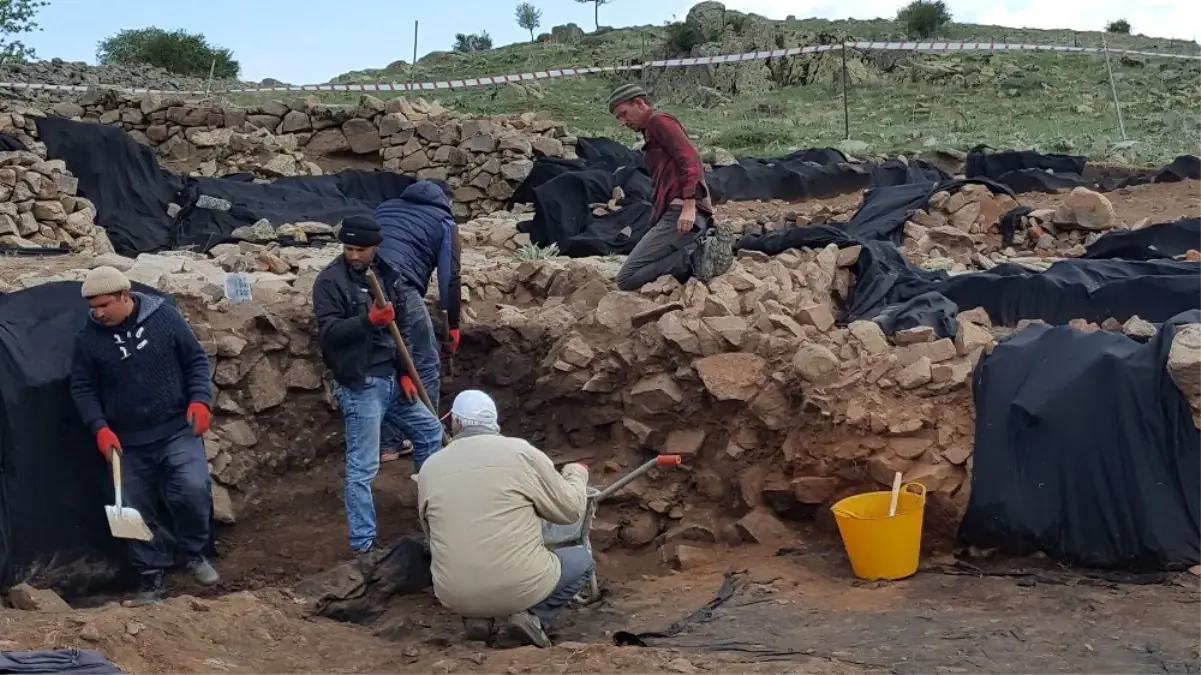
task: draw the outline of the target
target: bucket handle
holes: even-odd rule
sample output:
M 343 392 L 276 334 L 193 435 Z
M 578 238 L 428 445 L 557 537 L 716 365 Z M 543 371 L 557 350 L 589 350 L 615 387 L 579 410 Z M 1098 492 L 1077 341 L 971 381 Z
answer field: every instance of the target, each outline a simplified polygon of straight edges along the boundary
M 924 506 L 927 491 L 925 485 L 919 482 L 911 482 L 903 485 L 901 489 L 919 497 L 921 505 Z M 861 519 L 860 515 L 836 505 L 831 507 L 831 510 L 835 515 L 855 519 Z

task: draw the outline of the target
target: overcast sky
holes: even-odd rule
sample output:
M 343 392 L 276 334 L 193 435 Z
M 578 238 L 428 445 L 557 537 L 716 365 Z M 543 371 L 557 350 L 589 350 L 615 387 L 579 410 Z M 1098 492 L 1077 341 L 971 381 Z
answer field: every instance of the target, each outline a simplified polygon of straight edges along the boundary
M 383 67 L 394 60 L 412 60 L 414 19 L 420 22 L 418 53 L 448 49 L 456 33 L 488 30 L 496 46 L 529 39 L 528 33 L 514 24 L 515 0 L 359 0 L 331 3 L 324 0 L 249 2 L 242 0 L 205 0 L 201 2 L 164 2 L 160 0 L 51 0 L 38 16 L 43 30 L 27 39 L 41 57 L 93 62 L 98 41 L 123 29 L 154 25 L 166 29 L 182 28 L 205 34 L 210 42 L 232 49 L 242 68 L 242 79 L 257 81 L 269 76 L 293 84 L 322 83 L 345 71 Z M 946 0 L 956 21 L 1022 27 L 1100 30 L 1109 19 L 1126 18 L 1136 33 L 1193 40 L 1201 30 L 1201 3 L 1196 0 L 1157 0 L 1134 2 L 1114 0 L 1041 0 Z M 786 16 L 866 19 L 893 16 L 904 1 L 892 0 L 728 0 L 726 7 L 781 19 Z M 614 0 L 601 8 L 601 25 L 621 26 L 655 24 L 684 16 L 694 3 L 688 0 Z M 543 11 L 540 33 L 573 20 L 587 30 L 593 28 L 593 6 L 569 0 L 530 0 Z

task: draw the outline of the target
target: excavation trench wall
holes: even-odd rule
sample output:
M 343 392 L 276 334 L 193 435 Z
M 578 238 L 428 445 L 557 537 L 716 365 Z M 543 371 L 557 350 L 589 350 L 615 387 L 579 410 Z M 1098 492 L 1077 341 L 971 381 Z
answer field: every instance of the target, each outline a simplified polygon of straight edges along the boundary
M 527 438 L 556 458 L 587 458 L 596 484 L 605 484 L 657 453 L 681 454 L 684 468 L 654 473 L 629 487 L 598 519 L 595 544 L 647 551 L 682 541 L 776 544 L 791 539 L 791 521 L 827 520 L 829 505 L 844 496 L 889 485 L 896 470 L 927 486 L 931 496 L 926 529 L 934 536 L 950 535 L 967 503 L 974 428 L 969 383 L 974 363 L 994 342 L 983 311 L 962 311 L 956 340 L 939 339 L 926 327 L 887 337 L 871 321 L 835 326 L 836 302 L 847 296 L 858 249 L 790 250 L 772 258 L 745 252 L 728 273 L 708 284 L 661 279 L 634 293 L 616 291 L 611 283 L 613 260 L 516 259 L 509 250 L 484 243 L 490 228 L 465 227 L 463 233 L 463 343 L 441 403 L 468 386 L 484 389 L 499 401 L 505 431 Z M 271 477 L 306 469 L 322 454 L 341 451 L 342 426 L 317 344 L 310 293 L 317 271 L 338 253 L 337 246 L 292 249 L 246 243 L 216 247 L 207 255 L 179 252 L 126 259 L 108 253 L 89 262 L 121 266 L 130 278 L 173 295 L 212 360 L 215 422 L 205 437 L 218 521 L 236 526 L 245 501 L 270 498 Z M 252 301 L 235 304 L 223 296 L 225 273 L 250 269 L 252 273 Z M 21 285 L 83 278 L 86 268 L 18 280 Z M 680 565 L 679 547 L 666 546 L 664 557 Z
M 975 361 L 993 342 L 982 312 L 964 312 L 959 338 L 937 340 L 929 328 L 903 332 L 890 341 L 870 321 L 835 327 L 831 300 L 847 282 L 855 251 L 822 251 L 792 251 L 770 260 L 744 256 L 730 273 L 708 285 L 663 279 L 635 293 L 615 291 L 600 261 L 527 260 L 519 263 L 506 255 L 472 261 L 464 273 L 464 338 L 444 390 L 443 411 L 456 391 L 477 386 L 497 398 L 506 432 L 527 438 L 554 456 L 588 457 L 597 483 L 607 483 L 657 452 L 684 455 L 683 470 L 658 473 L 626 490 L 616 521 L 600 523 L 615 541 L 637 549 L 683 527 L 692 536 L 732 543 L 748 540 L 769 543 L 787 520 L 807 520 L 844 495 L 889 485 L 896 470 L 931 490 L 930 530 L 949 534 L 966 505 L 974 426 L 968 381 Z M 307 289 L 312 277 L 304 273 L 276 290 L 268 304 L 234 304 L 203 295 L 215 289 L 162 277 L 159 284 L 185 294 L 180 303 L 213 361 L 217 417 L 206 441 L 223 520 L 234 521 L 241 496 L 261 477 L 306 467 L 318 454 L 341 449 L 341 424 L 317 347 Z

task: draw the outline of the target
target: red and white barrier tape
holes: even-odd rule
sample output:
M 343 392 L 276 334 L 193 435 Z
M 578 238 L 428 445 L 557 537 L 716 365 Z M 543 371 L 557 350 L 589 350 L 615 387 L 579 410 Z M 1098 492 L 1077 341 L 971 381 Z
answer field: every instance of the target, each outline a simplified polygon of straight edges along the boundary
M 85 91 L 91 89 L 116 89 L 138 94 L 151 93 L 200 95 L 220 93 L 299 92 L 392 92 L 448 90 L 596 74 L 637 71 L 647 68 L 664 68 L 733 63 L 803 55 L 841 49 L 841 43 L 732 54 L 658 60 L 640 64 L 566 68 L 493 76 L 413 83 L 335 84 L 263 86 L 251 85 L 239 88 L 203 90 L 171 90 L 119 87 L 110 85 L 68 85 L 0 82 L 0 87 L 36 90 Z M 1100 54 L 1106 52 L 1103 48 L 995 42 L 902 42 L 857 41 L 845 43 L 845 47 L 862 50 L 936 52 L 1050 52 Z M 1178 54 L 1110 48 L 1109 53 L 1201 61 L 1201 55 Z

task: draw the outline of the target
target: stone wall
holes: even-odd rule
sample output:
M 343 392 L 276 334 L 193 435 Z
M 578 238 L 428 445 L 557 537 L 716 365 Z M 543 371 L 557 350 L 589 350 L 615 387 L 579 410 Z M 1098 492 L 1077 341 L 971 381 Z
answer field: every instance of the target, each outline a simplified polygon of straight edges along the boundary
M 19 247 L 62 246 L 74 251 L 109 252 L 113 250 L 106 233 L 95 224 L 96 208 L 89 200 L 77 195 L 78 180 L 70 174 L 62 160 L 44 160 L 33 152 L 0 152 L 0 247 Z
M 543 113 L 504 117 L 465 117 L 423 99 L 396 98 L 385 101 L 364 94 L 357 105 L 323 104 L 315 97 L 243 107 L 223 101 L 190 101 L 154 93 L 138 97 L 113 91 L 97 91 L 75 102 L 56 103 L 45 110 L 20 105 L 0 114 L 0 130 L 26 141 L 36 152 L 36 126 L 32 118 L 46 113 L 79 120 L 120 126 L 141 143 L 153 148 L 165 165 L 211 176 L 250 170 L 261 178 L 322 174 L 319 162 L 328 157 L 355 157 L 407 175 L 445 180 L 455 189 L 455 216 L 463 218 L 495 211 L 529 173 L 534 156 L 573 157 L 575 139 L 567 135 L 563 123 L 550 120 Z

